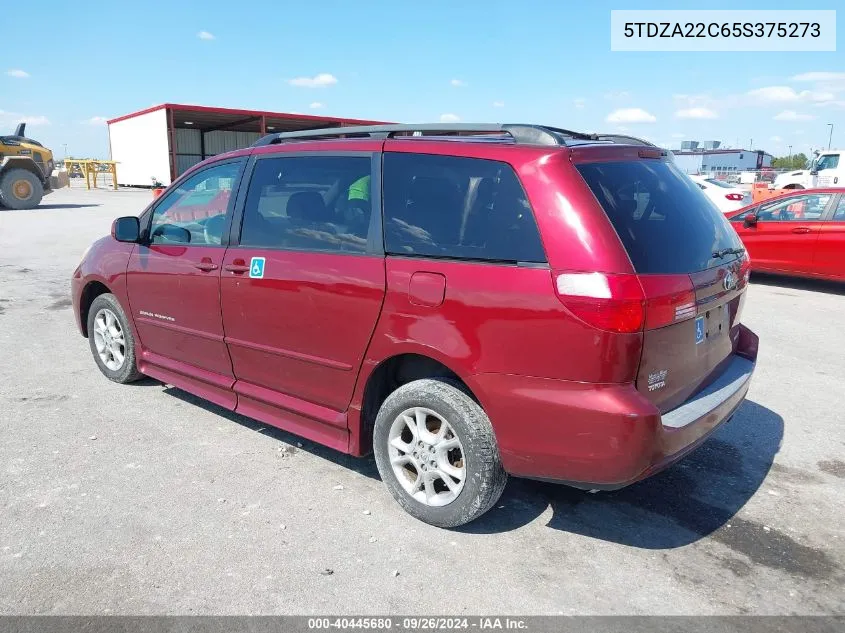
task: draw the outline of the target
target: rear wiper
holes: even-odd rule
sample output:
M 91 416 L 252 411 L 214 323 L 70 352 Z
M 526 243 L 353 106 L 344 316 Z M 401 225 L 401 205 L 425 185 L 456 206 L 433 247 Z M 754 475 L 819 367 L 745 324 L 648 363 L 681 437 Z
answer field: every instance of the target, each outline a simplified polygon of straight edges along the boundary
M 726 248 L 712 252 L 712 257 L 717 258 L 723 258 L 727 255 L 737 254 L 741 254 L 745 253 L 745 248 Z

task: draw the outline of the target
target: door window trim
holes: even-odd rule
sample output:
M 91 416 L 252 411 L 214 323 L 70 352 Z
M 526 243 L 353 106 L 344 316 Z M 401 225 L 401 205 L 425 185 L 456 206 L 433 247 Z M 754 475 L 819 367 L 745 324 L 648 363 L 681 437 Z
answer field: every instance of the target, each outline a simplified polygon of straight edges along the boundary
M 809 196 L 831 196 L 824 209 L 818 218 L 812 219 L 805 219 L 797 220 L 791 219 L 787 220 L 783 219 L 763 219 L 759 218 L 759 214 L 769 204 L 773 205 L 785 202 L 788 200 L 774 200 L 769 203 L 763 202 L 757 207 L 755 213 L 758 217 L 759 222 L 771 223 L 816 222 L 826 221 L 832 214 L 832 201 L 836 199 L 838 194 L 826 192 L 822 193 L 809 191 L 789 198 L 797 202 L 799 198 Z
M 237 196 L 231 222 L 228 229 L 228 246 L 233 249 L 278 251 L 330 255 L 353 256 L 371 256 L 384 257 L 384 248 L 381 213 L 382 203 L 382 151 L 285 151 L 256 154 L 251 155 L 241 178 L 241 185 Z M 367 236 L 367 246 L 365 252 L 319 250 L 274 246 L 263 246 L 241 245 L 240 239 L 243 223 L 245 204 L 258 161 L 285 158 L 300 158 L 302 157 L 324 157 L 328 158 L 361 157 L 371 158 L 371 184 L 370 191 L 371 213 Z
M 158 206 L 186 180 L 214 168 L 228 164 L 240 164 L 233 186 L 233 194 L 229 200 L 226 212 L 226 219 L 221 237 L 221 244 L 204 244 L 200 246 L 211 248 L 225 248 L 229 246 L 228 242 L 235 204 L 239 196 L 244 177 L 244 168 L 248 161 L 247 155 L 238 157 L 222 159 L 206 165 L 199 169 L 187 171 L 171 184 L 166 192 L 150 205 L 141 215 L 145 213 L 149 214 L 141 227 L 140 244 L 147 247 L 151 246 L 150 232 L 152 221 Z M 189 243 L 184 246 L 199 246 Z
M 827 209 L 821 220 L 824 222 L 845 222 L 845 216 L 840 220 L 835 220 L 834 218 L 835 214 L 839 207 L 840 202 L 845 203 L 845 195 L 840 194 L 833 194 L 834 199 Z

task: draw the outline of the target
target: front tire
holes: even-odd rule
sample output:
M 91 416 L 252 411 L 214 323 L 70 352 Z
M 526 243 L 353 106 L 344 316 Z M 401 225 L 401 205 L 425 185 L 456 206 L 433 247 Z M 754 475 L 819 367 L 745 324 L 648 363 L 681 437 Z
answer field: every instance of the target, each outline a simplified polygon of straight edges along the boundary
M 476 401 L 461 387 L 443 379 L 422 379 L 405 384 L 392 393 L 381 406 L 375 422 L 373 443 L 376 462 L 382 479 L 397 502 L 411 515 L 424 522 L 443 528 L 455 527 L 471 522 L 489 510 L 501 496 L 507 482 L 490 420 Z
M 96 297 L 90 306 L 87 317 L 87 328 L 90 347 L 96 363 L 101 372 L 112 381 L 123 384 L 135 381 L 143 376 L 137 369 L 134 338 L 126 316 L 116 297 L 112 294 L 106 293 Z
M 41 181 L 31 172 L 25 169 L 15 168 L 6 170 L 0 177 L 0 202 L 9 209 L 16 210 L 25 210 L 37 207 L 43 196 L 43 187 Z

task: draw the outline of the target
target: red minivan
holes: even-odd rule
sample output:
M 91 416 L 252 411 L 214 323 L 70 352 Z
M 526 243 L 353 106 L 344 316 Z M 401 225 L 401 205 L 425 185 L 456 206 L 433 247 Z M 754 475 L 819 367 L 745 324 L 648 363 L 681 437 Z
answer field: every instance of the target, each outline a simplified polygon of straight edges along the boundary
M 587 489 L 616 489 L 649 476 L 696 448 L 743 403 L 755 364 L 758 337 L 740 323 L 750 263 L 734 230 L 664 151 L 636 138 L 585 134 L 535 125 L 431 125 L 348 128 L 268 135 L 250 148 L 211 158 L 186 172 L 139 216 L 116 219 L 110 236 L 95 242 L 72 277 L 75 318 L 103 375 L 122 384 L 147 375 L 254 418 L 355 456 L 374 452 L 380 475 L 397 501 L 413 516 L 442 528 L 462 525 L 485 513 L 501 495 L 508 474 L 565 483 Z

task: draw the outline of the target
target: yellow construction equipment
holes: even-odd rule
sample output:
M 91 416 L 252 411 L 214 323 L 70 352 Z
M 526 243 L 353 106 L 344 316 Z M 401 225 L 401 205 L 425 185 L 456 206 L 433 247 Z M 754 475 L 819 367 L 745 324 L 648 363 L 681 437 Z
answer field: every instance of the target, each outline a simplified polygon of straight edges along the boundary
M 14 135 L 0 136 L 0 205 L 17 210 L 30 209 L 36 207 L 41 201 L 43 196 L 51 192 L 58 185 L 50 180 L 54 166 L 53 153 L 38 142 L 25 136 L 25 123 L 19 123 Z

